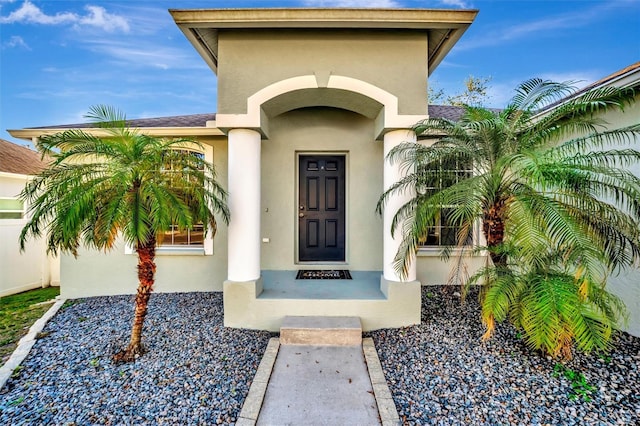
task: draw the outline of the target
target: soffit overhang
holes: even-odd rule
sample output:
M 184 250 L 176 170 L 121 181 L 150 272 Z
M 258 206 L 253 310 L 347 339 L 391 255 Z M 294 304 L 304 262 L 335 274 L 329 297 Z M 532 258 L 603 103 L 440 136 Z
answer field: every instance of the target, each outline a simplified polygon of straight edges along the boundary
M 218 61 L 218 35 L 220 30 L 235 29 L 352 29 L 412 31 L 424 31 L 428 39 L 428 74 L 432 73 L 474 20 L 478 10 L 410 9 L 356 9 L 348 8 L 326 9 L 314 8 L 296 9 L 284 8 L 282 9 L 207 9 L 169 10 L 175 22 L 213 71 L 217 73 Z
M 171 138 L 176 137 L 191 137 L 195 138 L 200 137 L 225 137 L 224 133 L 215 126 L 215 122 L 210 122 L 207 127 L 153 127 L 137 128 L 140 132 L 150 136 Z M 6 131 L 15 138 L 26 140 L 30 140 L 44 136 L 60 133 L 66 130 L 71 130 L 78 129 L 78 126 L 69 125 L 68 127 L 62 126 L 58 126 L 50 128 L 40 128 L 10 129 Z M 100 137 L 107 137 L 112 135 L 101 128 L 82 127 L 81 130 L 89 134 Z

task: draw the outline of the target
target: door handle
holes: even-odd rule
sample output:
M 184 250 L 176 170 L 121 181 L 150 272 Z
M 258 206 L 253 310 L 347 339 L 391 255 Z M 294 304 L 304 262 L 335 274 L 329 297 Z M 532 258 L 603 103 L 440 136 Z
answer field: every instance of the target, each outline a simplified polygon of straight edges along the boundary
M 300 210 L 304 210 L 305 209 L 304 205 L 300 205 L 299 208 Z
M 305 214 L 301 212 L 300 214 L 299 212 L 299 218 L 303 218 L 305 215 Z

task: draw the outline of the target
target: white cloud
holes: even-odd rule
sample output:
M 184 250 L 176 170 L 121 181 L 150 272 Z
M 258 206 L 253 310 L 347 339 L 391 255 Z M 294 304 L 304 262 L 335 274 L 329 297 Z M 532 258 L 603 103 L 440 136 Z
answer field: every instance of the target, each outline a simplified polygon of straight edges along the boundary
M 488 87 L 488 106 L 498 108 L 504 108 L 514 95 L 516 87 L 526 79 L 531 77 L 522 78 L 514 76 L 506 80 L 500 81 L 491 81 Z M 548 80 L 558 82 L 569 82 L 578 89 L 585 87 L 598 79 L 603 75 L 602 71 L 594 70 L 578 70 L 558 73 L 554 72 L 543 73 L 533 76 Z
M 467 9 L 471 8 L 471 4 L 466 1 L 462 0 L 440 0 L 442 4 L 446 5 L 447 6 L 451 6 L 458 7 L 463 9 Z
M 494 108 L 504 108 L 513 97 L 515 94 L 515 89 L 520 82 L 514 78 L 508 81 L 498 82 L 491 82 L 488 87 L 487 92 L 487 106 Z
M 148 35 L 165 34 L 177 28 L 173 21 L 168 15 L 166 8 L 158 7 L 146 6 L 149 2 L 135 2 L 131 2 L 118 4 L 118 10 L 120 14 L 126 16 L 128 24 L 137 35 Z
M 0 23 L 17 23 L 17 22 L 53 25 L 77 21 L 78 17 L 74 14 L 69 12 L 62 13 L 58 13 L 55 15 L 47 15 L 44 13 L 36 6 L 27 0 L 22 5 L 20 8 L 12 12 L 7 17 L 0 17 Z
M 446 58 L 437 66 L 440 68 L 446 67 L 453 68 L 469 68 L 469 65 L 464 63 L 454 62 L 451 61 Z
M 11 36 L 9 40 L 3 43 L 2 46 L 4 48 L 14 48 L 19 47 L 23 48 L 27 50 L 31 50 L 31 49 L 21 36 Z
M 103 29 L 108 32 L 113 32 L 119 29 L 125 32 L 129 31 L 129 25 L 126 19 L 120 16 L 108 13 L 103 7 L 88 5 L 84 7 L 88 12 L 88 14 L 79 18 L 78 24 L 82 25 L 86 25 Z
M 23 23 L 47 25 L 53 25 L 72 24 L 76 27 L 87 26 L 101 29 L 108 32 L 113 32 L 117 30 L 121 30 L 125 32 L 129 32 L 129 25 L 126 19 L 120 16 L 108 13 L 103 7 L 89 5 L 85 6 L 87 13 L 84 15 L 80 15 L 70 12 L 59 12 L 54 15 L 48 15 L 35 5 L 28 0 L 25 0 L 21 6 L 6 16 L 0 16 L 0 23 L 10 24 L 11 23 Z
M 205 69 L 206 65 L 200 60 L 198 60 L 196 55 L 190 51 L 142 41 L 134 46 L 130 42 L 124 41 L 119 41 L 102 39 L 95 39 L 83 40 L 87 45 L 88 49 L 114 59 L 119 62 L 130 64 L 135 66 L 152 67 L 165 70 L 172 69 Z
M 400 2 L 393 0 L 305 0 L 304 5 L 308 7 L 333 7 L 356 8 L 398 8 L 403 6 Z
M 515 25 L 505 26 L 498 30 L 483 34 L 467 41 L 464 40 L 457 44 L 456 49 L 458 51 L 498 45 L 508 42 L 528 37 L 532 35 L 538 36 L 541 34 L 553 34 L 553 32 L 561 29 L 576 28 L 582 27 L 591 24 L 612 9 L 620 6 L 623 7 L 631 2 L 628 1 L 613 2 L 597 3 L 597 5 L 589 8 L 582 8 L 578 9 L 574 12 L 548 17 L 534 21 L 519 23 Z M 492 26 L 500 28 L 501 24 L 493 22 Z M 447 1 L 457 1 L 455 0 L 444 0 Z

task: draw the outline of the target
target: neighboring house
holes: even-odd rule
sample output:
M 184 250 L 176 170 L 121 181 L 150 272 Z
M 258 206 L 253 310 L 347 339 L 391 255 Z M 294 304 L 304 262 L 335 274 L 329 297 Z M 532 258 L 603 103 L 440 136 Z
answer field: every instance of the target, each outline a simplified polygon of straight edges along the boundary
M 47 256 L 45 243 L 43 239 L 29 241 L 21 254 L 18 241 L 21 230 L 26 223 L 26 213 L 27 207 L 17 197 L 31 176 L 42 170 L 46 165 L 41 159 L 40 154 L 28 148 L 0 139 L 0 297 L 40 287 L 60 284 L 59 259 Z

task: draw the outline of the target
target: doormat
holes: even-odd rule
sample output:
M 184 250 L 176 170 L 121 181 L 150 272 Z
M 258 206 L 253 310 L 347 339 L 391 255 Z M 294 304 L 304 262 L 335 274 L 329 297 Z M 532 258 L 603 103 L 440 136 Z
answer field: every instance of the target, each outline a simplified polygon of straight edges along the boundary
M 318 280 L 331 279 L 352 279 L 350 272 L 347 270 L 298 270 L 296 277 L 296 279 L 314 279 Z

